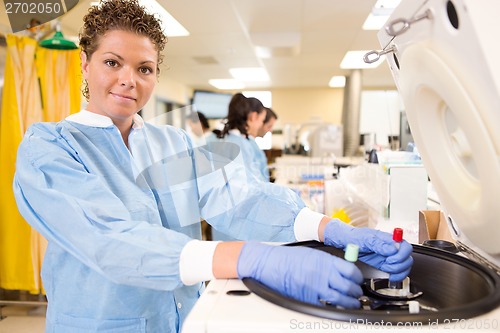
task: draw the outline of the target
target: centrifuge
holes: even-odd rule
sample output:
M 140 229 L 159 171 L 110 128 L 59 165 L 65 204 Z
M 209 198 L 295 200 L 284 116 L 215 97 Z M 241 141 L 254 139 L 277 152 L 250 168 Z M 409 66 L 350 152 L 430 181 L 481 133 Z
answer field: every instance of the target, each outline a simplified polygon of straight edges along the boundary
M 382 47 L 365 55 L 365 61 L 377 61 L 383 57 L 387 60 L 403 102 L 410 127 L 423 162 L 439 198 L 451 232 L 460 251 L 456 253 L 414 243 L 414 265 L 401 294 L 387 293 L 387 275 L 357 261 L 365 279 L 360 309 L 342 309 L 328 304 L 312 305 L 285 297 L 254 280 L 212 280 L 185 322 L 183 333 L 294 332 L 332 332 L 354 330 L 361 332 L 378 330 L 435 332 L 444 331 L 460 331 L 500 332 L 500 65 L 500 47 L 496 35 L 500 30 L 500 0 L 403 0 L 377 35 Z M 343 251 L 312 241 L 278 246 L 306 246 L 342 257 Z

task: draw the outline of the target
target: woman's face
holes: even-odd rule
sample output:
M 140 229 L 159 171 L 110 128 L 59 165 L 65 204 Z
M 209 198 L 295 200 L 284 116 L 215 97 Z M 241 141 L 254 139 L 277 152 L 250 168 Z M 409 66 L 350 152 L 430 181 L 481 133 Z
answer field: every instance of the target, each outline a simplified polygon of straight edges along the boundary
M 271 132 L 276 121 L 276 118 L 270 118 L 268 122 L 263 123 L 263 126 L 259 129 L 258 134 L 258 136 L 262 137 L 269 132 Z
M 154 45 L 148 37 L 141 36 L 134 33 L 121 30 L 113 30 L 108 32 L 100 38 L 98 47 L 89 60 L 83 51 L 81 55 L 83 76 L 87 80 L 89 91 L 89 101 L 86 110 L 110 117 L 115 124 L 122 123 L 131 123 L 135 113 L 142 109 L 149 99 L 155 86 L 157 78 L 156 70 L 158 59 L 158 53 Z
M 190 127 L 192 132 L 198 137 L 202 137 L 203 135 L 203 130 L 200 122 L 195 122 L 191 119 L 188 119 L 188 123 Z
M 258 113 L 254 111 L 253 111 L 249 113 L 247 120 L 248 134 L 253 136 L 254 137 L 258 136 L 259 129 L 263 126 L 264 120 L 266 116 L 266 112 L 264 111 Z

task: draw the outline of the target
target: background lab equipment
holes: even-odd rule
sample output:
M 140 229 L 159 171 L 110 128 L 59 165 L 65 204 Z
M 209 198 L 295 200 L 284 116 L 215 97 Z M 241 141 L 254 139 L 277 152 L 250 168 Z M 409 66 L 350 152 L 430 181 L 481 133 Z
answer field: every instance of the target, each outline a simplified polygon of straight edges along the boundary
M 339 157 L 344 155 L 343 150 L 343 130 L 342 126 L 323 122 L 321 119 L 313 119 L 301 125 L 293 125 L 289 124 L 285 125 L 283 132 L 284 136 L 284 149 L 286 154 L 299 154 L 314 157 Z
M 414 245 L 414 264 L 411 274 L 410 295 L 423 294 L 414 298 L 419 304 L 416 311 L 411 312 L 408 300 L 401 302 L 382 297 L 373 297 L 373 291 L 377 291 L 375 281 L 364 286 L 371 303 L 358 310 L 338 309 L 327 305 L 321 306 L 309 305 L 285 298 L 251 280 L 216 280 L 211 282 L 185 323 L 184 332 L 194 333 L 203 332 L 287 332 L 312 331 L 312 325 L 317 325 L 317 331 L 373 330 L 367 324 L 385 322 L 384 329 L 404 330 L 396 324 L 401 323 L 410 331 L 413 324 L 423 323 L 418 332 L 465 331 L 500 332 L 500 219 L 500 206 L 497 201 L 500 196 L 500 65 L 498 58 L 500 47 L 498 42 L 500 2 L 496 0 L 405 0 L 393 13 L 386 26 L 378 35 L 383 51 L 376 51 L 376 55 L 385 54 L 404 103 L 413 136 L 431 180 L 441 201 L 442 208 L 453 220 L 451 230 L 461 251 L 458 255 L 421 245 Z M 360 266 L 366 278 L 380 278 L 375 271 Z M 320 243 L 295 244 L 325 249 Z

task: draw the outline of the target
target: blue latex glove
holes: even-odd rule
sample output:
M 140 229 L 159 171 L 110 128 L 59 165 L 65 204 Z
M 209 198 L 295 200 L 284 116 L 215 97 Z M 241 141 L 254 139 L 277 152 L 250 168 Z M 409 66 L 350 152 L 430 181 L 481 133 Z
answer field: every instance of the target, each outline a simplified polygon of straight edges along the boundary
M 360 285 L 363 280 L 361 271 L 353 264 L 322 251 L 303 247 L 289 247 L 268 245 L 255 242 L 248 242 L 243 246 L 238 260 L 237 269 L 239 278 L 253 278 L 267 286 L 289 297 L 313 304 L 320 304 L 320 299 L 345 308 L 359 308 L 360 304 L 357 298 L 363 294 Z
M 396 243 L 392 238 L 392 234 L 369 228 L 356 228 L 348 225 L 337 219 L 334 219 L 326 225 L 324 233 L 324 244 L 343 249 L 350 243 L 355 244 L 359 246 L 359 255 L 358 259 L 374 267 L 390 274 L 389 281 L 402 281 L 410 272 L 413 261 L 411 255 L 413 248 L 408 242 L 403 240 L 397 249 Z

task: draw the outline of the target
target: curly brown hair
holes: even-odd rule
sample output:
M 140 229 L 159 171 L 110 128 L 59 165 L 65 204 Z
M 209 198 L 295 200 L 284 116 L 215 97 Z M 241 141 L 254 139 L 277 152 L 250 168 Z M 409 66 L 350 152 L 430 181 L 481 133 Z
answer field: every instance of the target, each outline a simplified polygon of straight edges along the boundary
M 139 4 L 137 0 L 101 0 L 100 5 L 90 7 L 87 14 L 83 18 L 84 23 L 79 34 L 79 41 L 81 49 L 86 55 L 89 60 L 99 46 L 100 38 L 111 30 L 123 30 L 133 32 L 139 35 L 148 37 L 154 44 L 158 53 L 157 73 L 159 76 L 160 70 L 159 66 L 162 62 L 163 58 L 162 52 L 168 39 L 162 31 L 161 21 L 153 15 L 148 13 L 146 9 Z M 85 82 L 82 92 L 85 98 L 89 100 L 89 93 L 88 86 Z

